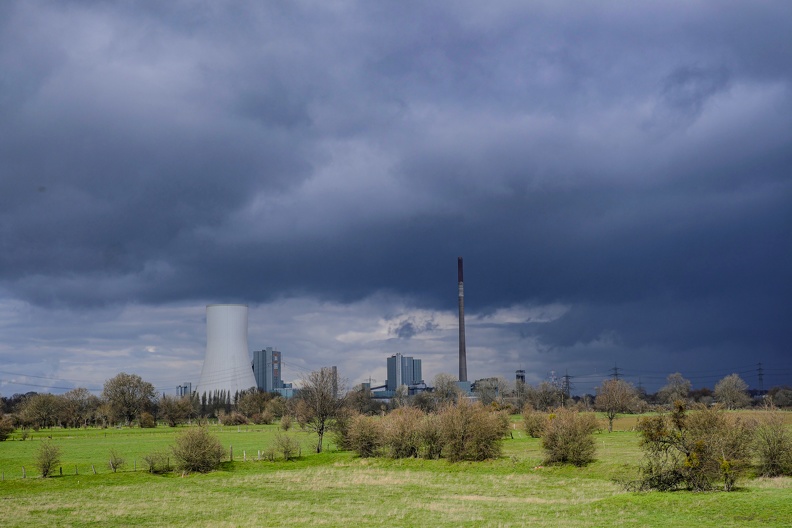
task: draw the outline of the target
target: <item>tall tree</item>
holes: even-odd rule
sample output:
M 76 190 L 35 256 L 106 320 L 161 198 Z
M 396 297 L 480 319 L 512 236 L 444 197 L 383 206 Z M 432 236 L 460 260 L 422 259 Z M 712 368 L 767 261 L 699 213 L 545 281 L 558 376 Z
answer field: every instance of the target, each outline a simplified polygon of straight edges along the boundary
M 137 416 L 151 406 L 156 396 L 154 387 L 151 383 L 145 382 L 140 376 L 133 374 L 121 373 L 105 382 L 102 396 L 110 405 L 116 415 L 124 419 L 127 425 L 134 420 Z
M 503 377 L 499 377 L 495 378 L 490 378 L 481 380 L 476 383 L 474 391 L 479 398 L 480 402 L 485 405 L 489 405 L 495 402 L 499 404 L 503 403 L 505 394 L 508 390 L 508 383 Z
M 170 427 L 174 427 L 180 424 L 185 423 L 193 412 L 193 405 L 191 397 L 187 395 L 177 398 L 172 396 L 164 395 L 159 399 L 159 407 L 158 416 L 167 422 Z
M 618 413 L 630 412 L 637 405 L 637 392 L 633 385 L 623 380 L 617 379 L 608 379 L 601 384 L 596 390 L 595 408 L 605 413 L 608 420 L 608 426 L 609 432 L 612 432 L 613 426 L 613 422 Z
M 453 375 L 446 373 L 438 373 L 434 379 L 434 389 L 433 394 L 437 400 L 438 406 L 449 402 L 453 402 L 457 400 L 461 392 L 456 379 Z
M 667 384 L 658 392 L 658 396 L 661 401 L 670 405 L 672 405 L 677 401 L 687 402 L 692 386 L 691 382 L 683 377 L 681 373 L 677 372 L 669 375 L 667 378 Z
M 303 427 L 318 434 L 316 452 L 321 453 L 323 446 L 323 437 L 329 425 L 335 418 L 344 404 L 344 400 L 338 397 L 338 381 L 334 370 L 329 368 L 324 368 L 312 372 L 302 379 L 302 385 L 299 392 L 299 399 L 296 405 L 296 411 L 298 422 Z
M 729 409 L 735 409 L 745 407 L 750 404 L 750 397 L 747 391 L 749 386 L 738 374 L 734 373 L 720 380 L 715 386 L 714 393 L 716 400 L 721 403 Z
M 61 421 L 72 427 L 77 427 L 88 424 L 100 402 L 99 398 L 91 393 L 85 388 L 76 388 L 67 392 L 62 395 Z
M 35 394 L 26 398 L 21 405 L 21 410 L 20 414 L 24 422 L 34 427 L 51 427 L 57 424 L 58 418 L 60 417 L 63 401 L 61 397 L 47 393 Z

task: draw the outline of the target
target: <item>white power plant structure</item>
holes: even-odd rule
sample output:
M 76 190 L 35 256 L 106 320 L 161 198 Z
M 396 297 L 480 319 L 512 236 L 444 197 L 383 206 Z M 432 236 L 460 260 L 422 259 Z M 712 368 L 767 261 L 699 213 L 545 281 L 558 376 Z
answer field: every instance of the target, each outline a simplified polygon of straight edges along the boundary
M 205 358 L 200 378 L 195 391 L 200 397 L 203 393 L 212 394 L 216 391 L 223 391 L 233 397 L 236 392 L 246 390 L 256 386 L 248 351 L 247 331 L 248 327 L 248 306 L 240 304 L 210 304 L 206 309 L 207 341 Z

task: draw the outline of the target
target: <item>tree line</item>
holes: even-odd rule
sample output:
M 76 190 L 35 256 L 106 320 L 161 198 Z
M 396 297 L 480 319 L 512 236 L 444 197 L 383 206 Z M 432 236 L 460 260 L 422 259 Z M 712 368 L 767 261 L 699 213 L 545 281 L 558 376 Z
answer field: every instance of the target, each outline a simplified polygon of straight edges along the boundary
M 106 381 L 100 397 L 83 388 L 76 388 L 59 395 L 31 392 L 0 399 L 0 439 L 14 429 L 36 429 L 52 427 L 74 427 L 128 425 L 152 427 L 159 423 L 175 426 L 199 419 L 218 419 L 221 423 L 235 425 L 247 423 L 268 424 L 287 415 L 316 432 L 320 440 L 324 437 L 326 421 L 305 418 L 327 414 L 319 402 L 342 400 L 344 406 L 370 416 L 406 406 L 416 407 L 426 413 L 438 411 L 444 404 L 457 398 L 456 379 L 448 373 L 435 376 L 433 390 L 409 396 L 404 386 L 386 403 L 373 397 L 370 389 L 360 386 L 338 398 L 327 400 L 325 392 L 339 393 L 338 381 L 330 370 L 322 369 L 311 374 L 303 382 L 302 396 L 289 401 L 278 395 L 262 392 L 255 389 L 233 393 L 222 391 L 179 397 L 157 394 L 153 385 L 134 374 L 121 373 Z M 654 394 L 647 394 L 622 379 L 609 379 L 602 382 L 594 395 L 569 396 L 569 386 L 557 381 L 546 381 L 533 385 L 518 382 L 511 384 L 500 378 L 492 378 L 476 383 L 475 395 L 481 404 L 516 414 L 527 405 L 539 412 L 566 406 L 585 411 L 597 410 L 606 413 L 610 429 L 617 413 L 640 412 L 659 407 L 670 408 L 675 401 L 709 405 L 717 403 L 731 410 L 770 402 L 779 407 L 792 406 L 792 387 L 773 387 L 761 403 L 749 397 L 747 384 L 736 374 L 726 376 L 716 384 L 714 389 L 692 389 L 692 383 L 677 372 L 668 376 L 666 385 Z

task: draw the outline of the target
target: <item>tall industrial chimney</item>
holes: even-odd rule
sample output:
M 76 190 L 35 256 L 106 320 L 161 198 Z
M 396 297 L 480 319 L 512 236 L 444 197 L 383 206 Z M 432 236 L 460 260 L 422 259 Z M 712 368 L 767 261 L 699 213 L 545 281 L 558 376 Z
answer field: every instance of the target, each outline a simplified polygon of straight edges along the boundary
M 200 380 L 196 388 L 196 394 L 209 393 L 222 390 L 233 396 L 235 392 L 249 389 L 257 386 L 249 358 L 247 334 L 248 328 L 248 306 L 239 304 L 213 304 L 206 306 L 207 341 L 205 358 Z
M 465 337 L 464 306 L 463 263 L 462 257 L 458 257 L 458 295 L 459 317 L 459 382 L 467 382 L 466 350 Z

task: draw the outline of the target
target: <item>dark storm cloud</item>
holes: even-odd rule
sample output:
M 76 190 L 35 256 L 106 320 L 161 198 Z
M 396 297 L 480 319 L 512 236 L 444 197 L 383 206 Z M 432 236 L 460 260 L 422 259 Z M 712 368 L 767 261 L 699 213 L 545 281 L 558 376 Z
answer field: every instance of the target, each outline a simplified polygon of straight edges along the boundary
M 790 336 L 781 315 L 789 314 L 792 219 L 792 48 L 788 45 L 792 8 L 781 1 L 761 3 L 644 2 L 639 5 L 548 2 L 361 3 L 7 2 L 0 9 L 0 283 L 8 297 L 42 306 L 89 307 L 137 302 L 151 305 L 219 299 L 259 303 L 300 296 L 341 303 L 355 303 L 382 291 L 406 297 L 420 307 L 454 310 L 454 256 L 465 256 L 469 311 L 486 315 L 506 306 L 563 303 L 572 309 L 551 323 L 505 325 L 503 331 L 520 333 L 560 362 L 605 355 L 629 358 L 632 349 L 657 357 L 727 348 L 732 358 L 757 351 L 779 359 Z M 396 319 L 392 333 L 406 341 L 434 330 L 412 319 Z

